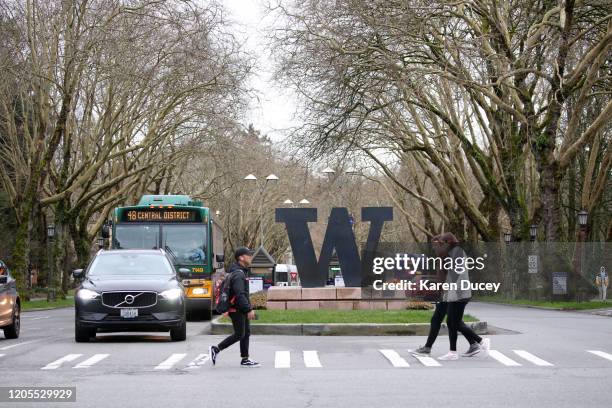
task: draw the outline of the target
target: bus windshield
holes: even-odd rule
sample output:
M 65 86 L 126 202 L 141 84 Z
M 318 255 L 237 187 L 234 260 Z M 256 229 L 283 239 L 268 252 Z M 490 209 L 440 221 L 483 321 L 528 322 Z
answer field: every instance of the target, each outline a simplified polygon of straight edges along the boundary
M 116 227 L 114 240 L 115 242 L 115 247 L 119 249 L 158 249 L 159 241 L 159 225 L 144 225 L 117 225 Z
M 204 264 L 206 261 L 206 225 L 162 225 L 162 237 L 163 247 L 175 260 L 175 264 Z

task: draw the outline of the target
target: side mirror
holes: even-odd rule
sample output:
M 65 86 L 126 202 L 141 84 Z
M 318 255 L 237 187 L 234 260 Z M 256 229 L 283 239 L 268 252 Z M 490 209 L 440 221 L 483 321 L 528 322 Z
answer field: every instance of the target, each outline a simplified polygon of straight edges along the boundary
M 187 268 L 179 268 L 178 273 L 180 277 L 186 277 L 190 274 L 191 270 Z
M 84 274 L 84 273 L 83 269 L 75 269 L 77 270 L 73 270 L 72 274 L 75 279 L 79 279 L 83 278 Z
M 4 275 L 2 276 L 0 276 L 0 285 L 4 285 L 8 283 L 8 276 Z
M 216 262 L 221 263 L 223 263 L 225 260 L 224 254 L 216 254 L 215 257 Z
M 105 239 L 108 239 L 110 236 L 110 229 L 108 225 L 103 225 L 101 232 L 101 237 Z

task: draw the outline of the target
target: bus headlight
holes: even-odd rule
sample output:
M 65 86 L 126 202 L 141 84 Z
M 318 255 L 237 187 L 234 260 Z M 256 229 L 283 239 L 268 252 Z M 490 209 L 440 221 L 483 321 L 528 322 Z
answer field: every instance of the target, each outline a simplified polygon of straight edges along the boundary
M 93 300 L 99 297 L 99 293 L 92 290 L 86 289 L 82 289 L 77 292 L 77 297 L 82 300 L 86 301 Z
M 173 288 L 175 289 L 171 289 L 161 292 L 160 294 L 164 299 L 173 301 L 179 299 L 183 292 L 182 290 L 178 288 Z
M 194 288 L 192 291 L 193 294 L 196 295 L 204 295 L 208 294 L 208 289 L 206 288 Z

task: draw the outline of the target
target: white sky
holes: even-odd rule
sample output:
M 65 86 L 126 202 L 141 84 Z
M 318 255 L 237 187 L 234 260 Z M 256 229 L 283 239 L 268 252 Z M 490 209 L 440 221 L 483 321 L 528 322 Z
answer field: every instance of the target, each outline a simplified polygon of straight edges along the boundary
M 255 90 L 257 97 L 252 100 L 247 115 L 242 122 L 245 126 L 251 123 L 274 141 L 279 141 L 285 138 L 288 129 L 297 125 L 294 116 L 296 105 L 296 97 L 291 91 L 283 89 L 272 80 L 273 62 L 266 47 L 265 29 L 270 19 L 265 19 L 264 0 L 222 0 L 230 19 L 235 22 L 235 35 L 244 42 L 244 50 L 256 58 L 257 62 L 250 84 Z

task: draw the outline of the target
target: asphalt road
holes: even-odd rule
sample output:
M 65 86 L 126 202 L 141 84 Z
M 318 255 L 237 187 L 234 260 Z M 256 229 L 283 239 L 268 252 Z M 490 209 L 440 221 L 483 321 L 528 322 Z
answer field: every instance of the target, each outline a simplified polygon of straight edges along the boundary
M 70 407 L 267 407 L 461 407 L 612 407 L 612 318 L 581 313 L 550 311 L 476 303 L 468 305 L 468 312 L 494 326 L 514 331 L 491 335 L 493 354 L 488 357 L 463 358 L 458 361 L 438 362 L 433 359 L 415 359 L 407 350 L 424 343 L 424 337 L 331 337 L 253 336 L 251 343 L 251 357 L 263 363 L 261 368 L 240 368 L 238 345 L 221 353 L 215 368 L 208 361 L 208 345 L 220 341 L 223 337 L 209 335 L 209 322 L 188 322 L 188 341 L 172 343 L 167 334 L 102 334 L 92 343 L 75 343 L 73 336 L 73 309 L 64 309 L 23 313 L 22 337 L 16 340 L 6 340 L 0 333 L 0 386 L 77 386 L 77 403 L 0 403 L 1 407 L 49 406 Z M 433 357 L 443 354 L 448 350 L 448 339 L 442 335 L 435 344 Z M 468 346 L 460 336 L 459 344 L 460 352 Z

